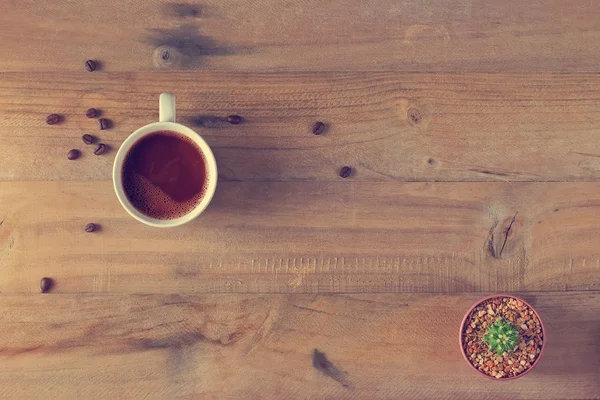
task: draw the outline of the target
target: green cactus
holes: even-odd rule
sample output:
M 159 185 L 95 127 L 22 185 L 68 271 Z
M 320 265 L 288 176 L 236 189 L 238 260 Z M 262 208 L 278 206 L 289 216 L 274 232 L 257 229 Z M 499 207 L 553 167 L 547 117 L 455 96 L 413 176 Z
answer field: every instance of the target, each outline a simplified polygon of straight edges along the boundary
M 505 352 L 512 352 L 514 348 L 518 345 L 518 336 L 517 329 L 509 323 L 499 319 L 494 325 L 489 326 L 487 333 L 484 338 L 488 345 L 490 350 L 499 355 L 503 354 Z

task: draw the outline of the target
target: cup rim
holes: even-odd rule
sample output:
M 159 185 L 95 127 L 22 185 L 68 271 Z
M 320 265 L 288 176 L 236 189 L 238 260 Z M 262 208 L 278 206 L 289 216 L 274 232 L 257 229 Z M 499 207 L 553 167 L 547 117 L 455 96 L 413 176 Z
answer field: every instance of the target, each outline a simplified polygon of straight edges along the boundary
M 462 355 L 469 366 L 475 371 L 481 375 L 495 381 L 506 381 L 518 379 L 526 375 L 536 367 L 544 352 L 547 342 L 547 333 L 541 317 L 535 308 L 531 304 L 520 297 L 509 294 L 501 293 L 487 296 L 475 302 L 467 311 L 464 315 L 460 325 L 459 336 L 459 343 Z M 513 298 L 522 302 L 530 308 L 535 314 L 540 322 L 543 335 L 543 340 L 542 347 L 538 356 L 529 369 L 516 376 L 498 379 L 484 373 L 476 368 L 469 360 L 463 347 L 463 334 L 466 322 L 472 311 L 476 307 L 481 303 L 488 300 L 503 297 Z
M 206 208 L 212 199 L 215 193 L 218 175 L 216 161 L 211 149 L 206 142 L 197 132 L 186 126 L 175 122 L 154 122 L 141 127 L 136 130 L 125 139 L 118 150 L 113 163 L 112 177 L 114 190 L 119 201 L 125 210 L 135 219 L 147 225 L 155 227 L 164 228 L 180 226 L 193 220 L 201 214 Z M 183 135 L 195 142 L 199 147 L 203 155 L 206 166 L 208 182 L 204 194 L 196 207 L 186 214 L 178 218 L 165 220 L 149 217 L 138 210 L 132 205 L 124 191 L 122 181 L 122 170 L 124 161 L 127 154 L 134 144 L 144 137 L 161 130 L 173 131 Z

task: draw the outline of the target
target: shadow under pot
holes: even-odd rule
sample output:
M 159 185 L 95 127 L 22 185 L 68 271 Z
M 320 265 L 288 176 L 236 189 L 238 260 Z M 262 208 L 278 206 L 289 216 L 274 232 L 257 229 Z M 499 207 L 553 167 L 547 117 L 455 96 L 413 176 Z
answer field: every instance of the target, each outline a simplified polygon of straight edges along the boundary
M 501 294 L 487 297 L 478 301 L 467 311 L 460 326 L 459 337 L 462 354 L 469 365 L 476 371 L 482 375 L 495 380 L 512 380 L 523 376 L 531 371 L 537 364 L 544 350 L 546 342 L 546 333 L 541 318 L 533 307 L 522 299 L 514 296 Z

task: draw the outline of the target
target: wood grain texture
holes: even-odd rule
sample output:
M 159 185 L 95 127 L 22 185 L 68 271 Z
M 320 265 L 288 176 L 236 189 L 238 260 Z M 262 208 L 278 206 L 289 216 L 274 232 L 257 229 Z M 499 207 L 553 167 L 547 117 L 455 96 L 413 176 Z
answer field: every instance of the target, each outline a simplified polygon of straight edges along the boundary
M 86 182 L 0 182 L 0 293 L 37 293 L 40 278 L 47 275 L 57 279 L 57 292 L 176 293 L 237 292 L 267 293 L 326 292 L 472 292 L 484 291 L 597 290 L 600 286 L 600 183 L 432 183 L 346 182 L 220 182 L 210 207 L 197 221 L 176 229 L 156 229 L 144 226 L 127 215 L 116 199 L 110 181 Z M 83 230 L 88 221 L 101 225 L 101 231 L 90 234 Z
M 164 91 L 176 92 L 179 121 L 195 128 L 213 148 L 218 162 L 220 179 L 224 181 L 337 181 L 340 167 L 347 165 L 354 167 L 353 180 L 450 181 L 583 181 L 600 179 L 600 76 L 596 74 L 460 74 L 344 73 L 254 74 L 194 73 L 40 74 L 0 73 L 0 180 L 87 180 L 110 179 L 115 151 L 129 134 L 141 126 L 157 120 L 158 94 Z M 80 138 L 83 133 L 94 133 L 113 150 L 103 157 L 94 157 L 92 148 L 84 146 Z M 84 116 L 89 107 L 100 108 L 103 117 L 113 120 L 113 129 L 99 132 L 95 121 Z M 314 136 L 310 129 L 316 120 L 324 121 L 329 127 L 323 135 Z M 221 120 L 231 113 L 242 115 L 246 121 L 240 125 L 231 125 Z M 59 125 L 47 126 L 44 118 L 51 113 L 59 113 L 65 118 Z M 66 155 L 70 148 L 81 148 L 84 157 L 76 162 L 68 161 Z
M 502 0 L 317 1 L 313 0 L 100 1 L 0 0 L 0 249 L 0 398 L 167 399 L 600 399 L 600 111 L 600 3 L 587 0 Z M 160 92 L 176 93 L 179 121 L 196 129 L 214 149 L 219 167 L 219 183 L 213 203 L 198 220 L 178 229 L 156 230 L 132 220 L 118 204 L 110 179 L 115 151 L 132 131 L 157 119 Z M 493 383 L 473 373 L 459 354 L 458 326 L 469 305 L 489 292 L 521 293 L 540 312 L 547 330 L 547 351 L 531 375 L 510 383 Z M 83 133 L 93 134 L 111 150 L 100 158 L 80 140 Z M 103 132 L 84 113 L 92 106 L 113 125 Z M 39 294 L 39 281 L 46 275 L 56 282 L 49 294 Z M 62 123 L 50 127 L 43 121 L 51 112 L 63 115 Z M 224 121 L 228 114 L 242 115 L 244 123 L 234 126 Z M 71 148 L 82 150 L 82 159 L 68 162 L 66 155 Z M 310 133 L 315 120 L 328 126 L 321 136 Z M 99 71 L 84 72 L 86 59 L 97 60 Z M 347 165 L 354 169 L 350 179 L 339 178 L 339 169 Z M 89 221 L 100 225 L 94 234 L 83 231 Z
M 0 397 L 11 399 L 36 398 L 78 398 L 265 399 L 310 398 L 329 399 L 482 399 L 598 399 L 600 391 L 599 361 L 600 293 L 530 293 L 524 297 L 533 304 L 545 322 L 547 337 L 546 350 L 535 370 L 526 377 L 509 383 L 492 383 L 471 370 L 461 356 L 458 341 L 458 329 L 464 311 L 483 294 L 439 295 L 268 295 L 256 296 L 234 295 L 70 295 L 48 294 L 0 296 Z
M 598 71 L 600 53 L 598 49 L 600 5 L 590 0 L 529 1 L 509 0 L 492 2 L 481 0 L 360 1 L 268 0 L 248 2 L 236 0 L 206 0 L 199 3 L 152 0 L 141 2 L 98 1 L 2 0 L 0 22 L 0 53 L 5 54 L 0 63 L 1 71 L 46 71 L 50 70 L 81 71 L 86 58 L 100 60 L 105 71 L 117 71 L 187 69 L 251 71 L 287 71 L 362 70 L 497 72 L 502 71 L 551 71 L 555 72 Z

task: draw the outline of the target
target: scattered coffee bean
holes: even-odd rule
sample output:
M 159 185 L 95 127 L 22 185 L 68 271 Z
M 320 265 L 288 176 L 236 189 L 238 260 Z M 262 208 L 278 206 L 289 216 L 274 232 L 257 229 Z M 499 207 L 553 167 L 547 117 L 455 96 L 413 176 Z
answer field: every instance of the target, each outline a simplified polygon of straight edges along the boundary
M 98 118 L 98 123 L 99 127 L 101 130 L 105 130 L 108 129 L 109 125 L 109 121 L 108 120 L 104 118 L 100 118 L 99 120 Z
M 237 115 L 230 115 L 227 117 L 227 121 L 231 124 L 240 124 L 242 121 L 242 117 L 241 117 Z
M 85 231 L 89 233 L 93 232 L 95 231 L 97 227 L 96 224 L 92 223 L 88 223 L 85 227 Z
M 68 152 L 67 157 L 70 160 L 76 160 L 80 155 L 80 151 L 76 149 L 72 149 Z
M 317 121 L 313 126 L 312 130 L 313 134 L 318 135 L 322 134 L 325 130 L 326 126 L 323 122 Z
M 92 135 L 88 134 L 84 134 L 82 137 L 83 142 L 87 145 L 93 144 L 95 140 L 95 139 Z
M 97 110 L 94 108 L 89 108 L 86 112 L 86 117 L 91 118 L 95 118 L 98 114 Z
M 42 293 L 44 293 L 50 290 L 53 285 L 53 283 L 52 279 L 47 277 L 43 277 L 40 282 L 40 288 Z
M 347 166 L 345 166 L 341 168 L 339 176 L 343 178 L 347 178 L 351 175 L 352 171 L 352 168 Z
M 61 117 L 57 114 L 50 114 L 52 115 L 48 115 L 46 119 L 46 123 L 50 125 L 53 125 L 59 122 L 60 122 Z
M 87 71 L 91 72 L 95 71 L 97 67 L 95 62 L 92 60 L 87 60 L 85 63 L 85 67 Z
M 94 152 L 95 155 L 101 155 L 105 153 L 107 149 L 107 146 L 104 144 L 100 143 Z

